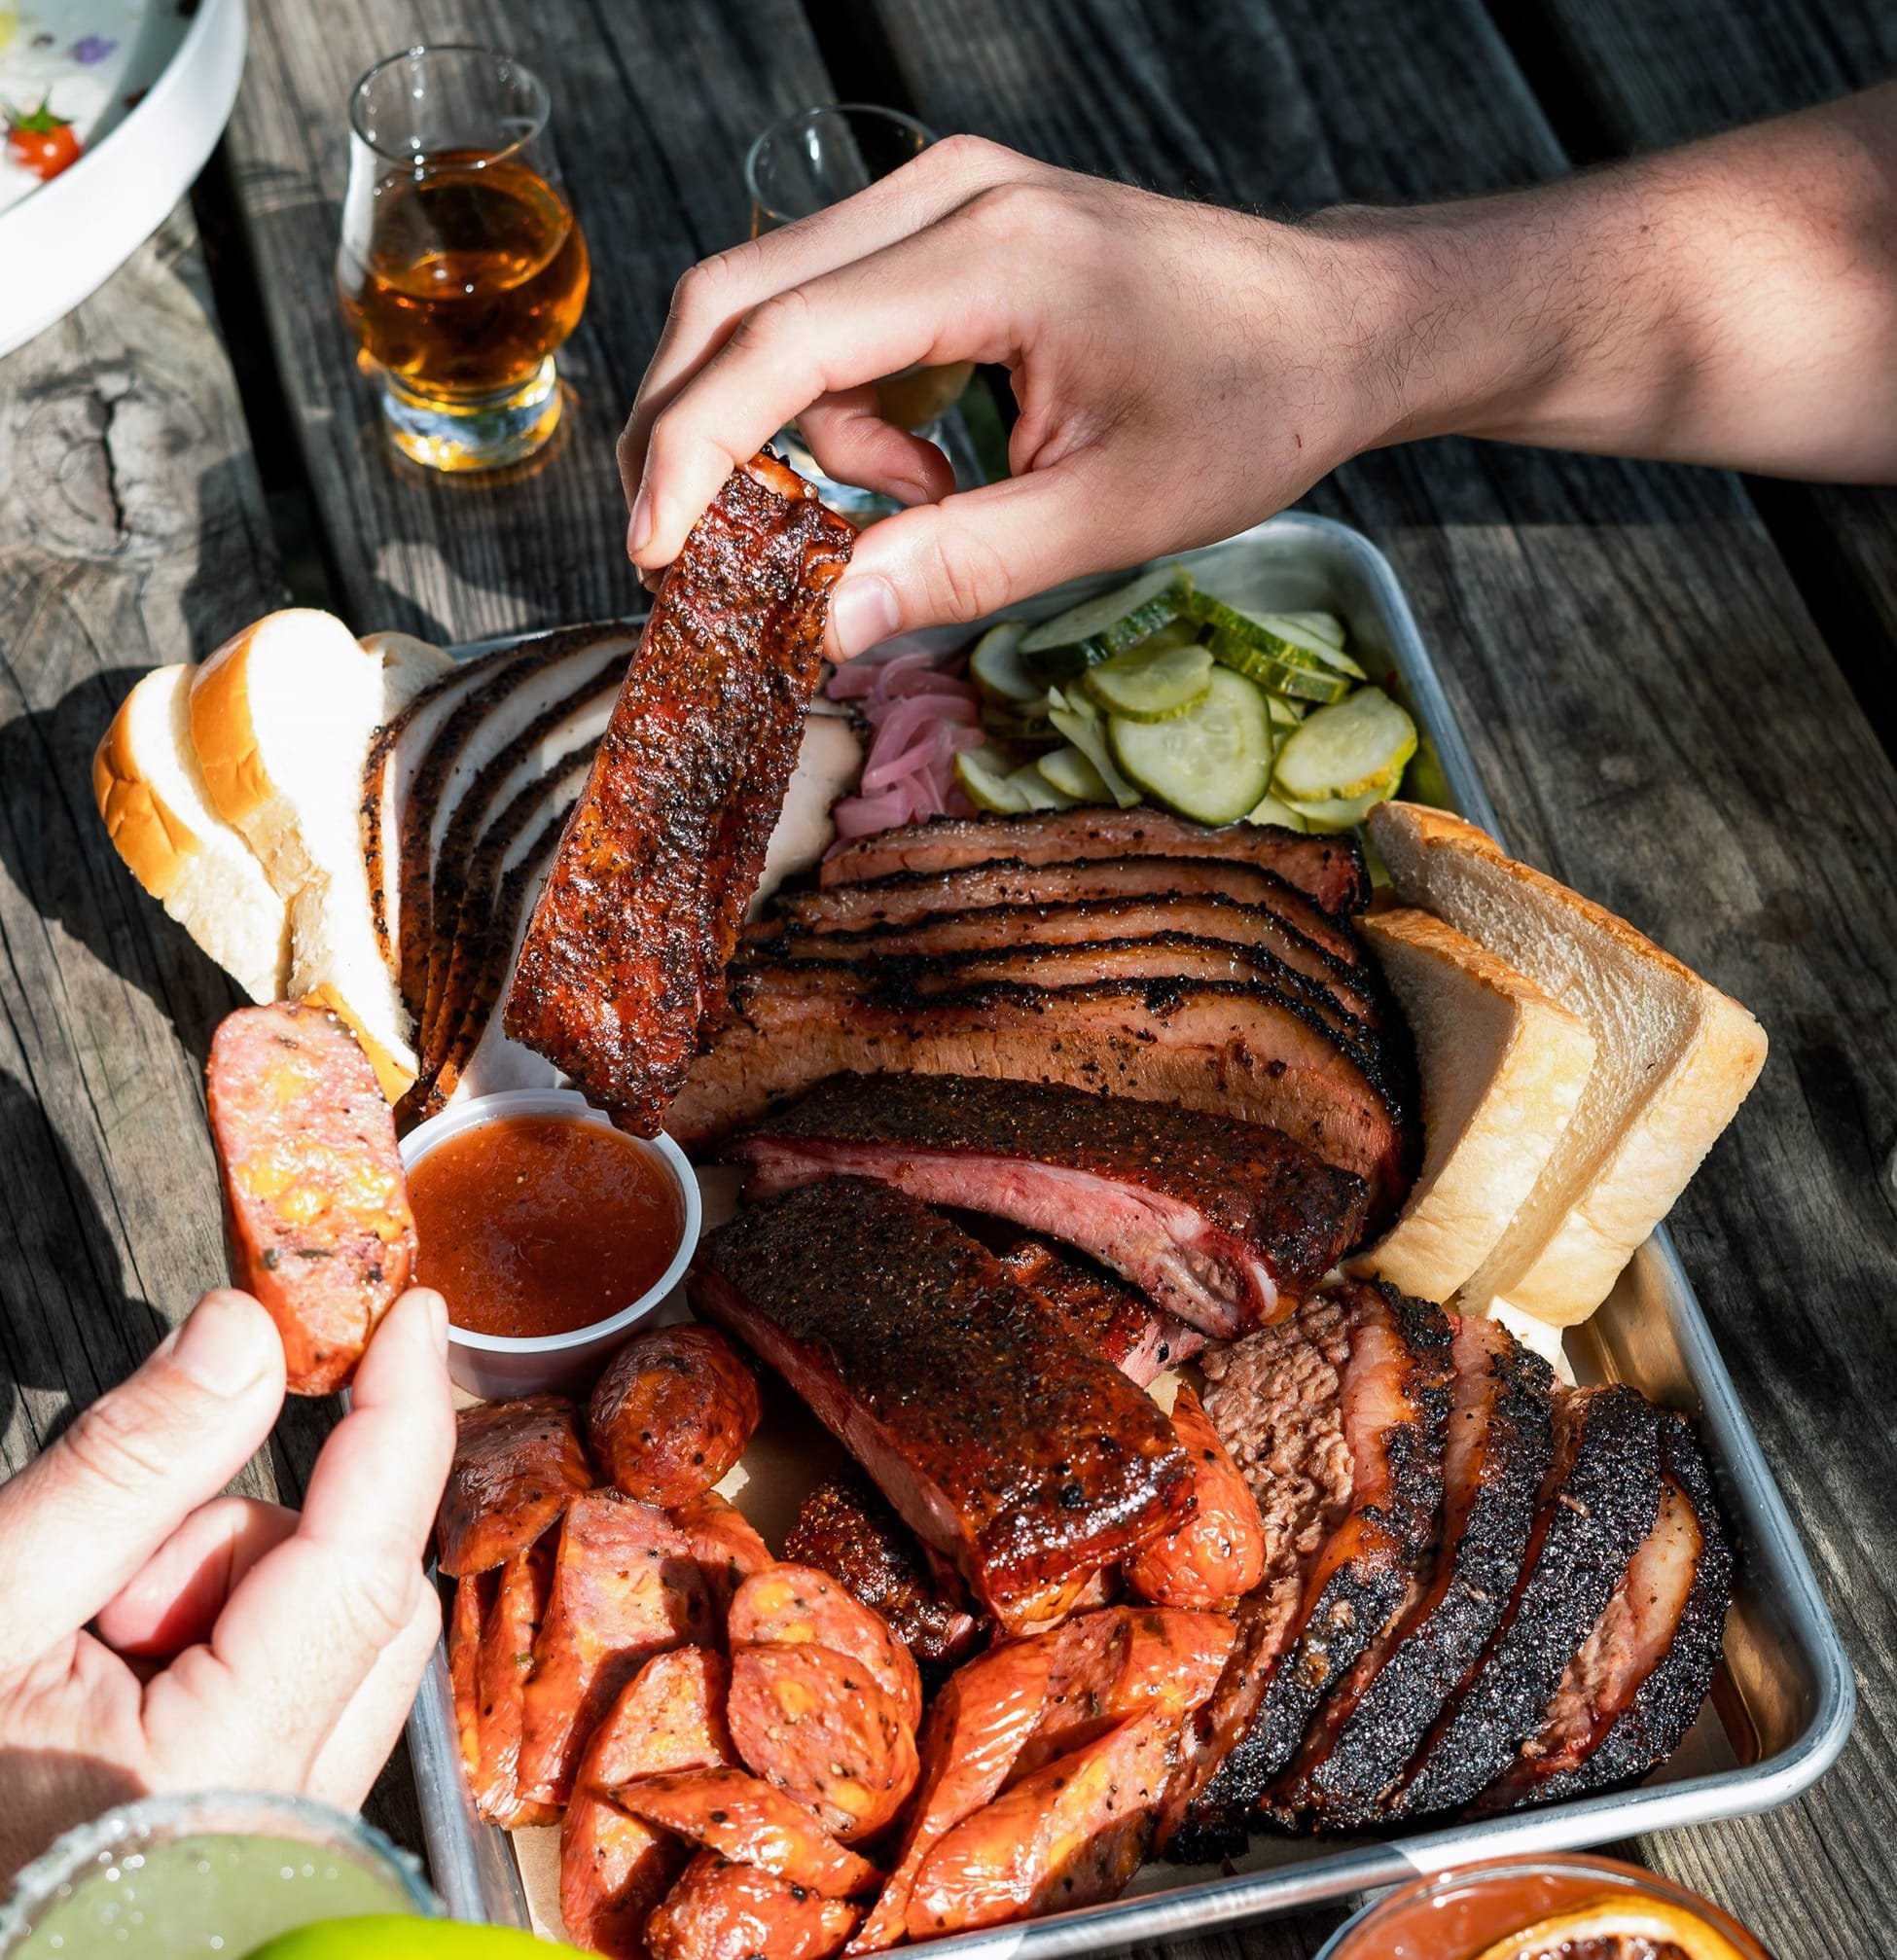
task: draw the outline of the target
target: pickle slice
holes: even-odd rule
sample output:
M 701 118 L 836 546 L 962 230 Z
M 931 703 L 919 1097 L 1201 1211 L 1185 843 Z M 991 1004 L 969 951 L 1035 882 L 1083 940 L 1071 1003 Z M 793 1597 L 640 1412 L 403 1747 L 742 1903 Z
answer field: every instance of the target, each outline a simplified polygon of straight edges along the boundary
M 1417 730 L 1408 713 L 1380 689 L 1364 686 L 1342 702 L 1313 711 L 1286 740 L 1276 760 L 1273 787 L 1278 795 L 1292 803 L 1355 799 L 1386 784 L 1393 789 L 1417 745 Z
M 1215 668 L 1205 697 L 1183 715 L 1164 722 L 1139 722 L 1114 715 L 1107 725 L 1114 757 L 1127 777 L 1182 815 L 1212 826 L 1238 820 L 1255 807 L 1270 788 L 1273 746 L 1271 726 L 1264 695 L 1256 686 L 1231 669 Z
M 1079 604 L 1029 631 L 1020 643 L 1020 656 L 1026 670 L 1047 682 L 1061 683 L 1134 644 L 1184 614 L 1193 591 L 1192 581 L 1182 566 L 1160 566 L 1118 590 Z
M 1088 670 L 1083 685 L 1097 703 L 1108 712 L 1142 721 L 1163 721 L 1181 714 L 1206 695 L 1214 663 L 1210 651 L 1199 645 L 1157 645 L 1150 639 Z

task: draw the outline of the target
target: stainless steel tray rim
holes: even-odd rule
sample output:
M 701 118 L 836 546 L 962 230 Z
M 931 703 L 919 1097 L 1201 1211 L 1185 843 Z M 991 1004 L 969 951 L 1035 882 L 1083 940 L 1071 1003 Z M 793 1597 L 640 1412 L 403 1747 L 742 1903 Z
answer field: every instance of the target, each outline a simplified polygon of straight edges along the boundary
M 1766 1811 L 1804 1793 L 1831 1766 L 1848 1739 L 1856 1704 L 1855 1680 L 1808 1555 L 1741 1407 L 1693 1288 L 1664 1225 L 1634 1256 L 1658 1268 L 1717 1474 L 1744 1499 L 1744 1558 L 1777 1597 L 1812 1675 L 1810 1711 L 1795 1742 L 1759 1762 L 1468 1824 L 1341 1843 L 1305 1861 L 1182 1884 L 1052 1916 L 927 1942 L 947 1960 L 1029 1953 L 1036 1960 L 1103 1952 L 1286 1912 L 1495 1856 L 1579 1849 L 1626 1836 Z M 1271 556 L 1290 555 L 1298 544 L 1349 562 L 1372 595 L 1392 661 L 1430 738 L 1458 810 L 1503 842 L 1501 827 L 1392 566 L 1372 541 L 1348 525 L 1313 514 L 1288 513 L 1195 552 L 1167 554 L 1193 561 L 1267 546 Z M 439 1645 L 409 1722 L 424 1832 L 437 1887 L 454 1917 L 523 1926 L 529 1923 L 519 1872 L 507 1836 L 475 1817 L 460 1767 L 445 1656 Z M 1043 618 L 1126 577 L 1131 568 L 1073 582 L 1009 613 Z M 965 644 L 976 627 L 956 625 L 905 635 L 906 643 L 937 647 Z M 495 635 L 453 651 L 466 656 L 536 634 Z

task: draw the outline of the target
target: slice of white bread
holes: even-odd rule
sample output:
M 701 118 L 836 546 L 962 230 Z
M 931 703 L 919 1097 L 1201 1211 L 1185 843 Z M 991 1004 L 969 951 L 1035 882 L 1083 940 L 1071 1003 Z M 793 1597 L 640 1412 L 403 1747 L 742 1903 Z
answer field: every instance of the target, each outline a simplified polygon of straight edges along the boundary
M 456 667 L 454 657 L 440 647 L 408 634 L 394 631 L 381 631 L 360 636 L 359 643 L 364 651 L 380 659 L 382 667 L 382 699 L 377 723 L 389 725 L 424 689 Z
M 210 805 L 247 839 L 289 912 L 291 944 L 287 993 L 324 998 L 355 1030 L 392 1101 L 412 1082 L 416 1068 L 409 1018 L 376 942 L 358 816 L 365 757 L 383 711 L 383 659 L 378 652 L 365 651 L 340 622 L 322 612 L 298 609 L 270 614 L 224 644 L 196 672 L 189 700 L 192 731 Z
M 1509 859 L 1486 834 L 1447 812 L 1392 802 L 1372 812 L 1367 831 L 1404 903 L 1429 909 L 1520 970 L 1586 1021 L 1596 1043 L 1596 1060 L 1572 1118 L 1525 1202 L 1457 1298 L 1458 1307 L 1480 1312 L 1497 1298 L 1557 1327 L 1583 1320 L 1606 1297 L 1629 1256 L 1666 1213 L 1742 1100 L 1765 1062 L 1767 1036 L 1750 1014 L 1616 916 L 1536 870 Z
M 92 764 L 93 794 L 113 843 L 139 882 L 255 1002 L 279 999 L 289 977 L 288 910 L 244 837 L 211 808 L 191 734 L 189 697 L 194 668 L 179 664 L 154 669 L 133 688 L 101 739 Z
M 1422 1170 L 1396 1224 L 1384 1237 L 1349 1263 L 1352 1273 L 1390 1280 L 1405 1292 L 1434 1301 L 1447 1301 L 1476 1271 L 1524 1203 L 1574 1113 L 1594 1061 L 1596 1045 L 1585 1021 L 1493 953 L 1429 912 L 1401 907 L 1367 916 L 1359 924 L 1415 1036 L 1425 1139 Z

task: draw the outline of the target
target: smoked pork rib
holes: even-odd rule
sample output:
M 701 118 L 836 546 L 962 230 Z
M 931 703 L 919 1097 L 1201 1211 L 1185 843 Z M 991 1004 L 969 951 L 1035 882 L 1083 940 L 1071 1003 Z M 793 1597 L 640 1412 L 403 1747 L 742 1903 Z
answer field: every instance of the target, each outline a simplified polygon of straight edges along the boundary
M 1112 1363 L 1138 1386 L 1147 1387 L 1161 1372 L 1199 1354 L 1206 1344 L 1202 1332 L 1155 1307 L 1143 1294 L 1089 1258 L 1037 1233 L 1016 1229 L 999 1221 L 982 1219 L 970 1226 L 1014 1276 L 1049 1303 L 1067 1332 Z
M 1414 1126 L 1357 1054 L 1339 1047 L 1321 1021 L 1267 987 L 1209 981 L 1125 980 L 1058 989 L 997 981 L 946 993 L 919 994 L 905 980 L 840 963 L 797 962 L 778 967 L 734 970 L 731 1012 L 690 1072 L 668 1119 L 669 1132 L 689 1147 L 713 1144 L 837 1072 L 909 1072 L 1056 1083 L 1149 1103 L 1171 1103 L 1280 1130 L 1329 1163 L 1368 1180 L 1373 1228 L 1401 1201 L 1415 1150 Z
M 1068 1086 L 953 1076 L 842 1074 L 727 1148 L 753 1166 L 746 1194 L 763 1196 L 838 1173 L 877 1178 L 927 1202 L 978 1209 L 1075 1244 L 1141 1288 L 1163 1307 L 1218 1338 L 1279 1316 L 1321 1278 L 1362 1232 L 1367 1196 L 1362 1181 L 1322 1161 L 1276 1131 L 1161 1104 L 1095 1095 Z
M 1033 863 L 1143 854 L 1219 858 L 1269 870 L 1305 889 L 1329 912 L 1347 913 L 1363 909 L 1371 891 L 1361 847 L 1353 835 L 1316 836 L 1243 822 L 1211 828 L 1150 806 L 1124 810 L 1083 807 L 1004 817 L 942 818 L 889 829 L 851 842 L 824 863 L 819 881 L 826 886 L 878 877 L 897 872 L 923 873 L 944 871 L 1000 858 L 1019 858 Z
M 767 452 L 732 475 L 668 572 L 522 944 L 506 1011 L 506 1032 L 555 1062 L 625 1129 L 655 1134 L 697 1049 L 700 1021 L 719 1007 L 723 976 L 798 754 L 803 720 L 818 676 L 829 589 L 848 560 L 851 527 L 823 509 L 810 486 Z
M 1019 1631 L 1062 1611 L 1095 1571 L 1181 1518 L 1188 1502 L 1190 1468 L 1159 1408 L 1112 1366 L 1064 1334 L 985 1249 L 941 1215 L 882 1184 L 841 1177 L 748 1209 L 702 1243 L 688 1285 L 696 1312 L 734 1333 L 785 1377 L 858 1459 L 907 1524 L 950 1559 L 1007 1630 Z

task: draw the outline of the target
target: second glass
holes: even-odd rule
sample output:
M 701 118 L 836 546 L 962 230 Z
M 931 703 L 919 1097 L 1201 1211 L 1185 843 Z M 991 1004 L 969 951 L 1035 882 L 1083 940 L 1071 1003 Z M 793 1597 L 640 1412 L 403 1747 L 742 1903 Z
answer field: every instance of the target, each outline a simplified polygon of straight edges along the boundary
M 541 447 L 558 424 L 561 403 L 554 356 L 581 318 L 590 281 L 589 255 L 546 139 L 551 107 L 545 87 L 524 64 L 477 46 L 413 47 L 377 64 L 356 86 L 350 104 L 350 167 L 337 265 L 340 303 L 364 353 L 380 370 L 384 422 L 397 448 L 423 466 L 451 471 L 484 469 L 519 461 Z
M 933 131 L 914 118 L 877 105 L 846 103 L 810 107 L 766 129 L 754 142 L 744 161 L 754 238 L 841 201 L 902 166 L 938 139 Z M 974 364 L 962 362 L 937 366 L 913 366 L 875 382 L 882 417 L 931 441 L 939 439 L 944 419 L 967 388 Z M 836 483 L 824 475 L 793 430 L 778 439 L 800 470 L 818 481 L 826 502 L 861 523 L 898 508 L 890 499 L 855 486 Z

